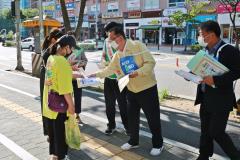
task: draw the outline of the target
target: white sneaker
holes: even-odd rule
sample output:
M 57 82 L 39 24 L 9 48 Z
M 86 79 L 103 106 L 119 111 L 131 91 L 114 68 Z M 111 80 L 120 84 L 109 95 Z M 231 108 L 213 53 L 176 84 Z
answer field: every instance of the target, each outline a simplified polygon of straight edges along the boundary
M 140 146 L 136 145 L 131 145 L 128 143 L 126 143 L 122 145 L 121 148 L 123 150 L 129 150 L 134 148 L 138 148 Z
M 150 154 L 150 155 L 155 156 L 156 156 L 160 155 L 164 147 L 163 145 L 161 148 L 152 148 Z
M 70 160 L 69 156 L 67 155 L 64 156 L 66 157 L 62 160 Z

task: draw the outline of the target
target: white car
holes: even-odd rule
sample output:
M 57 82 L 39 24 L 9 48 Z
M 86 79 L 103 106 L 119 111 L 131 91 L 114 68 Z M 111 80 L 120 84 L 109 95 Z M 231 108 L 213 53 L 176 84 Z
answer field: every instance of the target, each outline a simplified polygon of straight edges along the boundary
M 96 48 L 96 40 L 94 39 L 87 39 L 83 41 L 82 44 L 94 44 L 94 48 L 97 49 L 103 49 L 103 41 L 102 40 L 98 40 L 98 42 L 97 40 L 98 44 Z
M 34 47 L 35 49 L 34 44 L 34 38 L 32 37 L 28 37 L 30 38 L 27 38 L 21 41 L 21 49 L 29 49 L 30 51 L 34 51 Z

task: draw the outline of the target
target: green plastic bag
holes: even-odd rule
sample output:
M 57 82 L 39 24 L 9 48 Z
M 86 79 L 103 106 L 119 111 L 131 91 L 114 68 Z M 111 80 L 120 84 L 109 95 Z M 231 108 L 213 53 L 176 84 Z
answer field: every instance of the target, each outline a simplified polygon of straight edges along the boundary
M 80 130 L 77 122 L 75 116 L 71 116 L 73 115 L 69 116 L 68 120 L 65 121 L 65 130 L 66 138 L 66 142 L 69 147 L 73 149 L 80 150 Z

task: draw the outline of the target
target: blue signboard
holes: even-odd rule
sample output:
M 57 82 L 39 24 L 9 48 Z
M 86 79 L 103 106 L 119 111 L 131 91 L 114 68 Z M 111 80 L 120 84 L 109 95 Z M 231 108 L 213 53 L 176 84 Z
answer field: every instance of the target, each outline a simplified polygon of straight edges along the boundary
M 66 8 L 67 10 L 71 10 L 75 9 L 75 3 L 74 2 L 72 3 L 66 3 Z M 56 10 L 61 10 L 61 5 L 59 4 L 57 5 L 56 6 Z
M 72 23 L 76 21 L 75 17 L 69 17 L 69 21 Z
M 196 21 L 198 22 L 196 23 L 200 23 L 205 22 L 209 20 L 211 20 L 216 21 L 217 17 L 217 15 L 213 15 L 215 14 L 211 15 L 199 15 L 193 19 Z
M 75 7 L 75 3 L 66 3 L 66 8 L 69 9 L 74 9 Z

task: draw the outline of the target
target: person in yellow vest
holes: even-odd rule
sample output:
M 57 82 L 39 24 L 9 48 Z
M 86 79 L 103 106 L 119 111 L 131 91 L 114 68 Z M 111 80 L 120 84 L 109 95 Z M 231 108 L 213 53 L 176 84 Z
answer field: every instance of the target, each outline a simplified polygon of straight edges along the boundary
M 73 88 L 72 85 L 72 69 L 69 63 L 65 57 L 67 54 L 71 54 L 76 46 L 76 40 L 71 36 L 65 35 L 61 37 L 53 47 L 54 48 L 51 53 L 47 61 L 46 68 L 46 76 L 45 78 L 46 82 L 44 87 L 43 100 L 43 116 L 48 118 L 48 125 L 49 147 L 49 151 L 52 156 L 52 160 L 57 160 L 61 159 L 68 160 L 67 152 L 68 154 L 68 147 L 65 141 L 65 128 L 64 123 L 67 117 L 67 111 L 70 115 L 75 113 L 75 109 L 72 97 Z M 66 112 L 59 112 L 49 107 L 49 92 L 53 92 L 59 95 L 63 95 L 68 107 Z M 48 82 L 51 82 L 50 86 Z
M 117 75 L 117 73 L 114 74 L 109 76 L 104 79 L 104 93 L 106 109 L 106 113 L 108 121 L 107 128 L 105 131 L 106 136 L 107 135 L 111 135 L 116 129 L 115 115 L 116 111 L 116 100 L 117 100 L 121 118 L 123 125 L 125 129 L 125 133 L 128 134 L 128 129 L 127 110 L 126 91 L 126 87 L 121 93 L 118 86 Z M 116 52 L 116 49 L 115 49 L 111 46 L 109 42 L 109 38 L 106 38 L 104 42 L 102 57 L 102 62 L 103 66 L 107 67 L 111 61 L 113 57 L 113 56 Z M 110 29 L 116 26 L 120 26 L 121 25 L 115 22 L 108 22 L 104 27 L 104 29 L 106 33 L 107 34 Z
M 41 105 L 41 112 L 43 109 L 43 104 L 42 96 L 43 98 L 43 93 L 45 78 L 45 65 L 47 62 L 48 57 L 50 56 L 51 50 L 51 45 L 53 45 L 58 39 L 59 38 L 63 36 L 63 33 L 58 29 L 53 29 L 48 36 L 46 36 L 43 42 L 42 49 L 43 54 L 42 56 L 42 60 L 43 58 L 42 64 L 40 68 L 40 87 Z M 48 122 L 47 123 L 48 119 L 46 117 L 42 116 L 43 128 L 43 132 L 46 137 L 48 135 L 47 131 L 48 132 L 47 126 Z M 49 141 L 49 138 L 47 138 L 47 141 Z
M 139 147 L 139 133 L 140 113 L 140 109 L 142 109 L 147 119 L 152 135 L 152 143 L 153 147 L 151 150 L 150 154 L 154 156 L 160 155 L 163 149 L 163 140 L 161 131 L 160 114 L 160 107 L 158 95 L 157 83 L 154 72 L 155 61 L 153 57 L 144 44 L 138 41 L 126 40 L 124 32 L 122 27 L 115 27 L 109 30 L 109 38 L 111 42 L 111 46 L 117 50 L 112 59 L 109 65 L 104 69 L 96 73 L 89 75 L 89 77 L 98 77 L 102 78 L 107 77 L 111 75 L 116 72 L 121 72 L 122 75 L 129 75 L 129 82 L 127 85 L 127 90 L 128 114 L 130 137 L 129 141 L 120 147 L 124 150 L 127 150 Z

